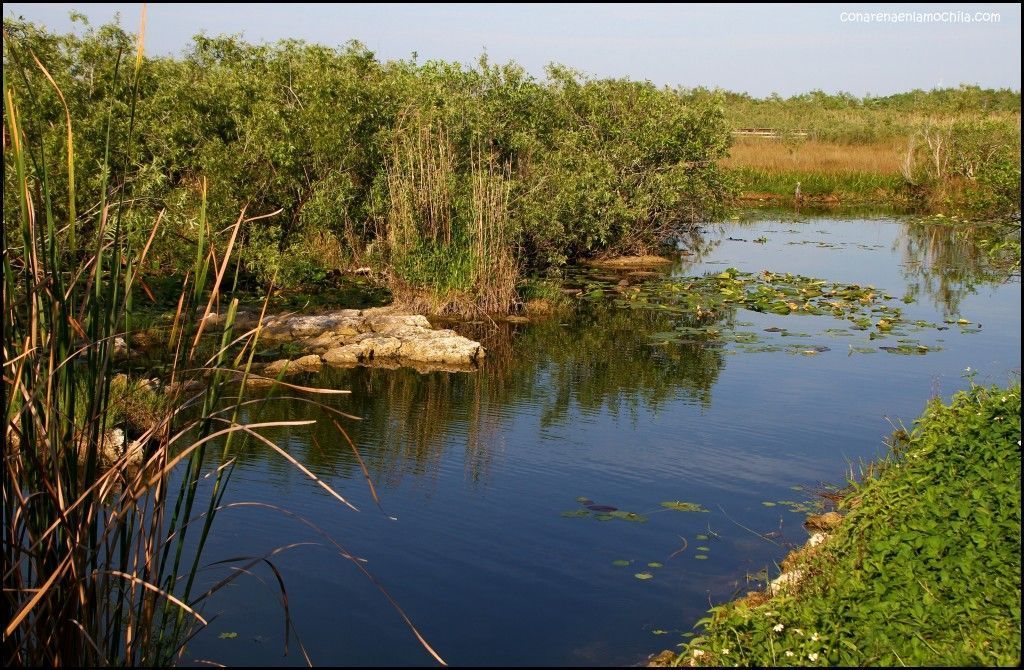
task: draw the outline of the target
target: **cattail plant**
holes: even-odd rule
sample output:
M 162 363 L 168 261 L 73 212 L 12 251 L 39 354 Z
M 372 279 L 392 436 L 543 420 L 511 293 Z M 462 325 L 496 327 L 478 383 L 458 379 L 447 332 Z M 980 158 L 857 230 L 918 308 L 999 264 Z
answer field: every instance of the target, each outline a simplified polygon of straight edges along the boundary
M 246 399 L 262 322 L 242 332 L 236 325 L 239 301 L 226 294 L 238 269 L 232 260 L 241 227 L 256 219 L 244 211 L 220 234 L 206 217 L 206 182 L 201 187 L 194 266 L 184 276 L 167 343 L 163 393 L 150 426 L 130 442 L 118 443 L 109 427 L 117 396 L 110 392 L 118 358 L 131 355 L 131 299 L 164 216 L 157 213 L 143 247 L 133 247 L 127 228 L 129 165 L 111 165 L 111 146 L 116 143 L 131 157 L 145 30 L 139 29 L 127 123 L 115 124 L 113 109 L 108 116 L 100 202 L 94 207 L 76 208 L 74 134 L 71 112 L 56 81 L 34 54 L 23 52 L 5 33 L 4 138 L 5 183 L 17 187 L 17 211 L 5 211 L 2 296 L 4 413 L 3 542 L 4 661 L 6 666 L 166 666 L 181 660 L 185 643 L 204 626 L 203 604 L 224 585 L 284 548 L 272 549 L 267 555 L 238 560 L 223 579 L 207 579 L 203 551 L 219 513 L 241 504 L 222 501 L 232 472 L 234 449 L 245 439 L 275 451 L 349 508 L 354 505 L 260 432 L 271 427 L 312 425 L 313 420 L 252 421 L 261 404 L 274 398 Z M 65 154 L 58 162 L 46 153 L 40 125 L 28 130 L 23 120 L 43 91 L 32 90 L 27 76 L 21 91 L 7 74 L 8 66 L 39 69 L 65 109 Z M 273 382 L 310 400 L 311 394 L 347 392 L 297 386 L 278 379 Z M 63 170 L 68 191 L 56 192 L 49 176 Z M 426 649 L 441 661 L 395 603 L 395 608 Z M 334 542 L 339 554 L 372 579 L 362 564 Z M 286 597 L 282 590 L 287 632 L 291 630 Z

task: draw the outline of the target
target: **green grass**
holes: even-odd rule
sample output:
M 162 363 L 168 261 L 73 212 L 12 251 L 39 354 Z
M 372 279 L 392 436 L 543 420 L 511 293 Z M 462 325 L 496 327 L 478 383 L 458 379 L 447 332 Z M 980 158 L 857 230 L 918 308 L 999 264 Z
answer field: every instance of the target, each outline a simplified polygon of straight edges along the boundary
M 742 193 L 769 194 L 784 200 L 792 200 L 797 182 L 804 197 L 811 198 L 822 196 L 833 196 L 846 203 L 880 202 L 889 204 L 906 199 L 906 188 L 904 180 L 898 175 L 875 174 L 864 172 L 834 173 L 806 171 L 776 171 L 745 167 L 730 169 L 730 174 L 736 181 Z
M 957 394 L 949 405 L 931 402 L 911 433 L 897 432 L 890 457 L 882 464 L 876 464 L 839 506 L 848 516 L 832 538 L 801 565 L 809 575 L 796 592 L 775 597 L 756 606 L 742 600 L 711 609 L 701 636 L 693 639 L 678 658 L 679 663 L 706 665 L 1019 665 L 1021 654 L 1021 520 L 1020 385 L 1005 389 L 977 387 Z

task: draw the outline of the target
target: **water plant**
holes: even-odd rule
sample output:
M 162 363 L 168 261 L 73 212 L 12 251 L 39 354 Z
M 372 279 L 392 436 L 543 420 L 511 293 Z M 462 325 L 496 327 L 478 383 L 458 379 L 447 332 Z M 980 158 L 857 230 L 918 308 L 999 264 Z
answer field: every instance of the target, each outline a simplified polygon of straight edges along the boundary
M 889 457 L 881 463 L 873 463 L 839 498 L 845 518 L 832 537 L 800 558 L 799 568 L 805 576 L 799 587 L 771 598 L 761 597 L 715 606 L 700 623 L 700 635 L 686 644 L 676 663 L 687 665 L 976 665 L 1019 665 L 1021 656 L 1020 580 L 1021 474 L 1020 386 L 976 387 L 957 393 L 948 404 L 932 399 L 912 430 L 895 432 Z
M 167 340 L 159 394 L 115 373 L 121 361 L 132 358 L 133 306 L 153 243 L 163 230 L 165 211 L 156 212 L 142 236 L 136 227 L 142 219 L 125 192 L 137 127 L 139 89 L 144 78 L 143 34 L 140 29 L 132 60 L 119 50 L 110 84 L 129 95 L 107 109 L 102 158 L 88 178 L 95 186 L 99 201 L 90 203 L 77 188 L 79 167 L 74 119 L 65 94 L 36 52 L 4 32 L 5 195 L 4 222 L 3 286 L 3 369 L 5 426 L 3 492 L 3 539 L 4 663 L 9 666 L 165 666 L 180 662 L 187 641 L 208 622 L 202 607 L 215 593 L 260 563 L 273 566 L 272 557 L 288 547 L 272 548 L 264 555 L 204 563 L 204 550 L 218 514 L 246 503 L 223 503 L 238 448 L 248 441 L 275 452 L 331 494 L 338 504 L 354 508 L 346 499 L 262 433 L 268 428 L 311 425 L 312 419 L 258 420 L 259 408 L 270 400 L 246 398 L 260 327 L 240 332 L 234 325 L 239 302 L 229 294 L 237 275 L 236 246 L 243 227 L 262 218 L 242 210 L 225 229 L 208 218 L 206 181 L 198 183 L 193 262 L 184 277 Z M 35 112 L 47 95 L 57 98 L 67 114 L 49 126 Z M 286 640 L 296 639 L 281 582 Z M 303 395 L 344 392 L 279 384 Z M 324 538 L 366 575 L 366 569 L 334 540 Z M 121 427 L 131 428 L 131 440 L 117 440 Z M 428 652 L 441 659 L 413 629 Z M 48 88 L 36 87 L 40 75 Z

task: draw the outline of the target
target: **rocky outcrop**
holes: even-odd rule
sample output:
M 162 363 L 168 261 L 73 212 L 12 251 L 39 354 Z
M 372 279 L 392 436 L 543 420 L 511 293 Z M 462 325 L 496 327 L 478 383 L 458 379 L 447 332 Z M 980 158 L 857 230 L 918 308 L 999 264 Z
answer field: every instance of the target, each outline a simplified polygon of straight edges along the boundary
M 266 376 L 314 371 L 323 363 L 334 366 L 377 365 L 394 368 L 396 364 L 421 369 L 434 367 L 442 369 L 473 370 L 482 360 L 485 353 L 480 343 L 467 339 L 448 329 L 434 329 L 424 316 L 402 313 L 390 306 L 360 310 L 350 309 L 315 315 L 285 315 L 268 317 L 263 320 L 262 342 L 271 344 L 288 342 L 308 353 L 297 360 L 282 359 L 269 364 L 260 373 Z

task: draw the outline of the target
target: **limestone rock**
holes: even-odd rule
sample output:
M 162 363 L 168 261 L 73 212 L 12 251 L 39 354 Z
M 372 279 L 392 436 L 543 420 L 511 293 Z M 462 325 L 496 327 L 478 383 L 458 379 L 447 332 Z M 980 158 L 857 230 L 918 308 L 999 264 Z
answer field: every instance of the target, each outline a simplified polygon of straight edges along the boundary
M 319 371 L 322 367 L 322 361 L 320 356 L 316 354 L 309 354 L 292 361 L 292 366 L 288 369 L 298 372 L 306 373 Z
M 805 576 L 805 572 L 799 568 L 783 573 L 769 584 L 768 591 L 771 595 L 776 595 L 783 592 L 792 590 L 798 586 Z
M 405 342 L 402 346 L 401 351 L 402 356 L 414 361 L 427 362 L 436 362 L 448 364 L 465 364 L 472 363 L 483 357 L 483 349 L 480 344 L 457 335 L 452 331 L 435 331 L 438 333 L 433 337 Z
M 678 653 L 669 650 L 665 650 L 660 653 L 649 657 L 646 664 L 646 667 L 670 667 L 674 666 Z
M 465 338 L 450 330 L 434 330 L 425 316 L 401 313 L 391 306 L 360 310 L 345 310 L 319 315 L 286 315 L 269 317 L 263 320 L 263 337 L 268 341 L 290 341 L 309 353 L 297 361 L 278 360 L 264 368 L 263 376 L 275 376 L 285 369 L 287 374 L 295 371 L 299 361 L 312 370 L 322 361 L 332 366 L 373 365 L 391 365 L 392 360 L 419 369 L 426 365 L 460 370 L 471 369 L 484 357 L 484 349 L 479 343 Z
M 277 376 L 288 367 L 291 362 L 289 359 L 280 359 L 269 364 L 263 369 L 262 374 L 268 376 L 273 377 Z
M 809 515 L 803 524 L 808 530 L 817 531 L 822 531 L 826 532 L 831 531 L 838 527 L 843 522 L 843 516 L 834 511 L 819 515 Z
M 808 539 L 806 543 L 808 547 L 815 547 L 821 544 L 827 540 L 829 536 L 827 534 L 820 532 L 814 532 Z

